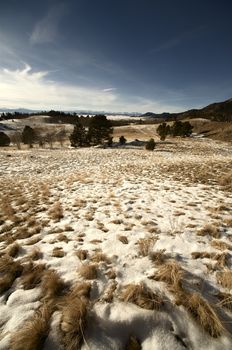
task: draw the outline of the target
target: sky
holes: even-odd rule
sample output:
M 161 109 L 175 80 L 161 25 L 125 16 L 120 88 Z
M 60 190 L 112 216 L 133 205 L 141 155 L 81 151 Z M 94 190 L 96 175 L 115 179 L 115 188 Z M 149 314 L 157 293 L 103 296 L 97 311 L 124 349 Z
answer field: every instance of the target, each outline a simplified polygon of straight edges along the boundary
M 232 0 L 71 0 L 60 1 L 50 0 L 33 1 L 29 0 L 0 0 L 0 108 L 16 108 L 68 110 L 85 110 L 121 112 L 178 112 L 193 108 L 200 108 L 214 102 L 232 98 Z

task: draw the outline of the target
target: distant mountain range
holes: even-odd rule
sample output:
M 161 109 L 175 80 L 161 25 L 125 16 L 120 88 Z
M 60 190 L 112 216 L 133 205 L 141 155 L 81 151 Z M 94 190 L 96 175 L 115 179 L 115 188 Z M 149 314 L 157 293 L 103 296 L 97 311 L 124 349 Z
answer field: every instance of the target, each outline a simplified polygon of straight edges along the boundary
M 213 121 L 225 121 L 232 122 L 232 99 L 230 99 L 223 102 L 214 103 L 207 106 L 201 109 L 192 109 L 184 112 L 178 113 L 164 113 L 158 114 L 150 112 L 148 112 L 142 115 L 142 117 L 154 118 L 158 120 L 165 120 L 182 119 L 186 118 L 190 119 L 195 118 L 202 118 L 209 119 Z
M 197 118 L 204 118 L 209 119 L 213 121 L 225 121 L 232 122 L 232 98 L 223 102 L 214 103 L 200 109 L 193 109 L 186 111 L 178 113 L 169 113 L 167 112 L 158 114 L 153 112 L 149 112 L 142 114 L 135 112 L 131 113 L 125 112 L 119 112 L 93 111 L 84 110 L 68 111 L 64 112 L 68 112 L 86 115 L 87 114 L 93 115 L 94 114 L 99 114 L 129 116 L 145 117 L 159 120 L 172 120 L 188 118 L 188 119 Z M 42 110 L 33 110 L 21 108 L 17 109 L 0 108 L 0 113 L 12 113 L 16 112 L 23 113 L 40 113 Z

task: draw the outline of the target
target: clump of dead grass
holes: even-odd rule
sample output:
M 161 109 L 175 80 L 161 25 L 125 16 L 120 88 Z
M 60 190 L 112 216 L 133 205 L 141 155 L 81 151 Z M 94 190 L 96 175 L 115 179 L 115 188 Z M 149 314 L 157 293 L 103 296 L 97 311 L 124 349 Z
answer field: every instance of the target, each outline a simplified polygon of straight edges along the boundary
M 75 252 L 77 256 L 80 260 L 86 260 L 88 256 L 88 252 L 89 251 L 80 249 Z
M 232 171 L 230 171 L 230 172 L 226 174 L 219 179 L 219 184 L 226 190 L 232 190 Z
M 117 282 L 115 281 L 111 281 L 107 287 L 106 288 L 101 299 L 106 302 L 111 303 L 113 301 L 114 293 L 117 287 Z
M 231 245 L 227 243 L 220 240 L 214 240 L 210 242 L 211 246 L 219 250 L 228 250 L 226 249 L 230 250 L 232 249 Z
M 20 247 L 19 243 L 18 242 L 14 242 L 14 243 L 8 246 L 6 250 L 6 252 L 9 256 L 14 257 L 19 253 Z
M 81 277 L 82 277 L 88 280 L 96 279 L 97 277 L 97 269 L 96 264 L 83 264 L 79 269 L 78 271 Z
M 232 311 L 232 295 L 228 293 L 221 292 L 219 291 L 216 295 L 216 296 L 219 300 L 219 303 L 216 305 L 224 307 L 229 310 Z
M 224 329 L 223 325 L 212 305 L 210 305 L 208 301 L 203 298 L 199 293 L 191 293 L 178 291 L 180 292 L 176 294 L 176 301 L 177 305 L 183 305 L 191 315 L 203 328 L 210 336 L 214 337 L 218 337 L 223 333 Z
M 143 256 L 143 257 L 148 256 L 148 255 L 153 247 L 155 242 L 157 241 L 157 238 L 153 236 L 147 236 L 149 237 L 142 238 L 138 240 L 137 245 L 138 243 L 138 248 L 139 254 Z
M 61 336 L 61 342 L 66 350 L 70 350 L 79 349 L 82 343 L 83 339 L 83 335 L 84 329 L 86 325 L 87 307 L 87 301 L 83 299 L 79 298 L 80 299 L 73 299 L 71 303 L 67 304 L 62 310 L 62 315 L 60 324 Z
M 91 261 L 96 263 L 103 262 L 107 263 L 107 264 L 111 263 L 111 259 L 105 254 L 101 251 L 97 251 L 92 255 L 91 260 Z
M 64 216 L 63 213 L 63 209 L 61 204 L 58 200 L 50 209 L 48 213 L 51 219 L 53 219 L 55 221 L 60 221 L 63 217 Z
M 212 224 L 206 224 L 203 228 L 198 231 L 197 234 L 199 236 L 203 236 L 208 235 L 214 238 L 219 238 L 221 237 L 221 233 L 220 232 L 219 227 Z
M 52 256 L 55 257 L 61 258 L 64 257 L 65 254 L 62 247 L 55 247 L 52 252 Z
M 65 283 L 56 271 L 52 270 L 48 270 L 42 275 L 41 287 L 45 296 L 45 299 L 50 299 L 52 300 L 62 295 L 67 286 Z
M 184 274 L 184 272 L 180 265 L 175 261 L 169 261 L 160 266 L 155 275 L 150 278 L 157 280 L 158 281 L 165 282 L 173 288 L 178 289 L 178 288 L 182 288 L 182 282 Z
M 161 249 L 163 250 L 158 250 L 154 252 L 152 252 L 149 254 L 149 258 L 157 265 L 161 265 L 165 263 L 164 262 L 168 259 L 169 259 L 169 255 L 167 254 L 165 254 L 165 249 Z
M 217 281 L 221 286 L 225 288 L 232 289 L 232 271 L 230 270 L 227 270 L 223 271 L 217 272 L 216 277 Z
M 32 289 L 34 288 L 41 283 L 42 277 L 44 273 L 45 268 L 45 264 L 34 264 L 31 260 L 30 262 L 24 265 L 23 268 L 23 272 L 21 278 L 21 282 L 25 290 L 26 289 Z
M 118 236 L 117 237 L 119 241 L 120 241 L 124 244 L 128 244 L 128 238 L 126 236 L 120 235 Z
M 57 238 L 58 241 L 64 241 L 66 243 L 70 242 L 69 241 L 68 237 L 64 234 L 60 233 Z
M 161 306 L 163 305 L 163 301 L 162 297 L 158 294 L 156 294 L 148 288 L 145 284 L 141 283 L 139 284 L 130 284 L 124 287 L 120 299 L 124 301 L 125 302 L 129 302 L 133 303 L 142 308 L 150 310 L 160 310 Z
M 46 305 L 45 305 L 39 309 L 32 318 L 27 321 L 19 330 L 12 335 L 10 345 L 10 350 L 38 350 L 42 349 L 44 343 L 48 335 L 50 327 L 50 320 L 51 314 L 48 309 Z

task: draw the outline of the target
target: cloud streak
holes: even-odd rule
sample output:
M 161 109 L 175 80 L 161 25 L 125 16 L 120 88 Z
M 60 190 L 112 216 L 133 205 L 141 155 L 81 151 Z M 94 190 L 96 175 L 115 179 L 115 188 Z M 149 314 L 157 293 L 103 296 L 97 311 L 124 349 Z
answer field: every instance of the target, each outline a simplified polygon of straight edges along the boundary
M 57 7 L 57 5 L 51 8 L 46 15 L 35 24 L 34 28 L 30 37 L 30 43 L 33 44 L 41 44 L 53 42 L 57 37 L 59 32 L 58 27 L 59 27 L 59 23 L 61 19 L 65 13 L 66 9 L 64 4 L 60 3 Z
M 168 111 L 176 111 L 178 107 L 173 107 L 157 101 L 153 101 L 139 96 L 135 96 L 126 98 L 117 93 L 115 88 L 101 89 L 103 88 L 89 88 L 78 85 L 74 85 L 62 84 L 56 81 L 50 80 L 48 71 L 40 71 L 34 72 L 29 64 L 25 64 L 24 68 L 15 70 L 5 69 L 0 69 L 0 108 L 16 108 L 23 107 L 33 109 L 41 109 L 78 110 L 76 109 L 89 110 L 93 110 L 118 112 L 123 111 L 136 112 L 157 111 L 155 112 Z

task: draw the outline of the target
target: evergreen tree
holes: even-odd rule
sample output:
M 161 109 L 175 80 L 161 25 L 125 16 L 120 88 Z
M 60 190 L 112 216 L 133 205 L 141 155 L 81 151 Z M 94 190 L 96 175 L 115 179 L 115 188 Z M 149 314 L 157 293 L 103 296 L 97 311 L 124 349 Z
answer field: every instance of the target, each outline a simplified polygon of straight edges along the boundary
M 168 134 L 170 134 L 170 126 L 168 125 L 164 122 L 165 123 L 160 124 L 157 129 L 158 130 L 156 130 L 160 137 L 160 140 L 163 141 L 165 140 Z
M 80 118 L 78 118 L 75 125 L 72 133 L 69 138 L 72 147 L 82 147 L 87 145 L 88 144 L 87 139 L 87 135 L 86 131 L 84 127 L 81 123 L 79 119 Z
M 0 147 L 9 146 L 10 144 L 10 139 L 4 132 L 0 132 Z
M 90 119 L 89 125 L 88 136 L 88 140 L 94 145 L 100 144 L 104 142 L 104 141 L 108 141 L 110 137 L 113 132 L 112 124 L 110 120 L 107 120 L 106 116 L 104 115 L 96 115 Z
M 22 133 L 22 141 L 24 144 L 28 144 L 31 148 L 32 146 L 32 144 L 36 142 L 37 138 L 37 135 L 34 129 L 29 126 L 25 126 Z

